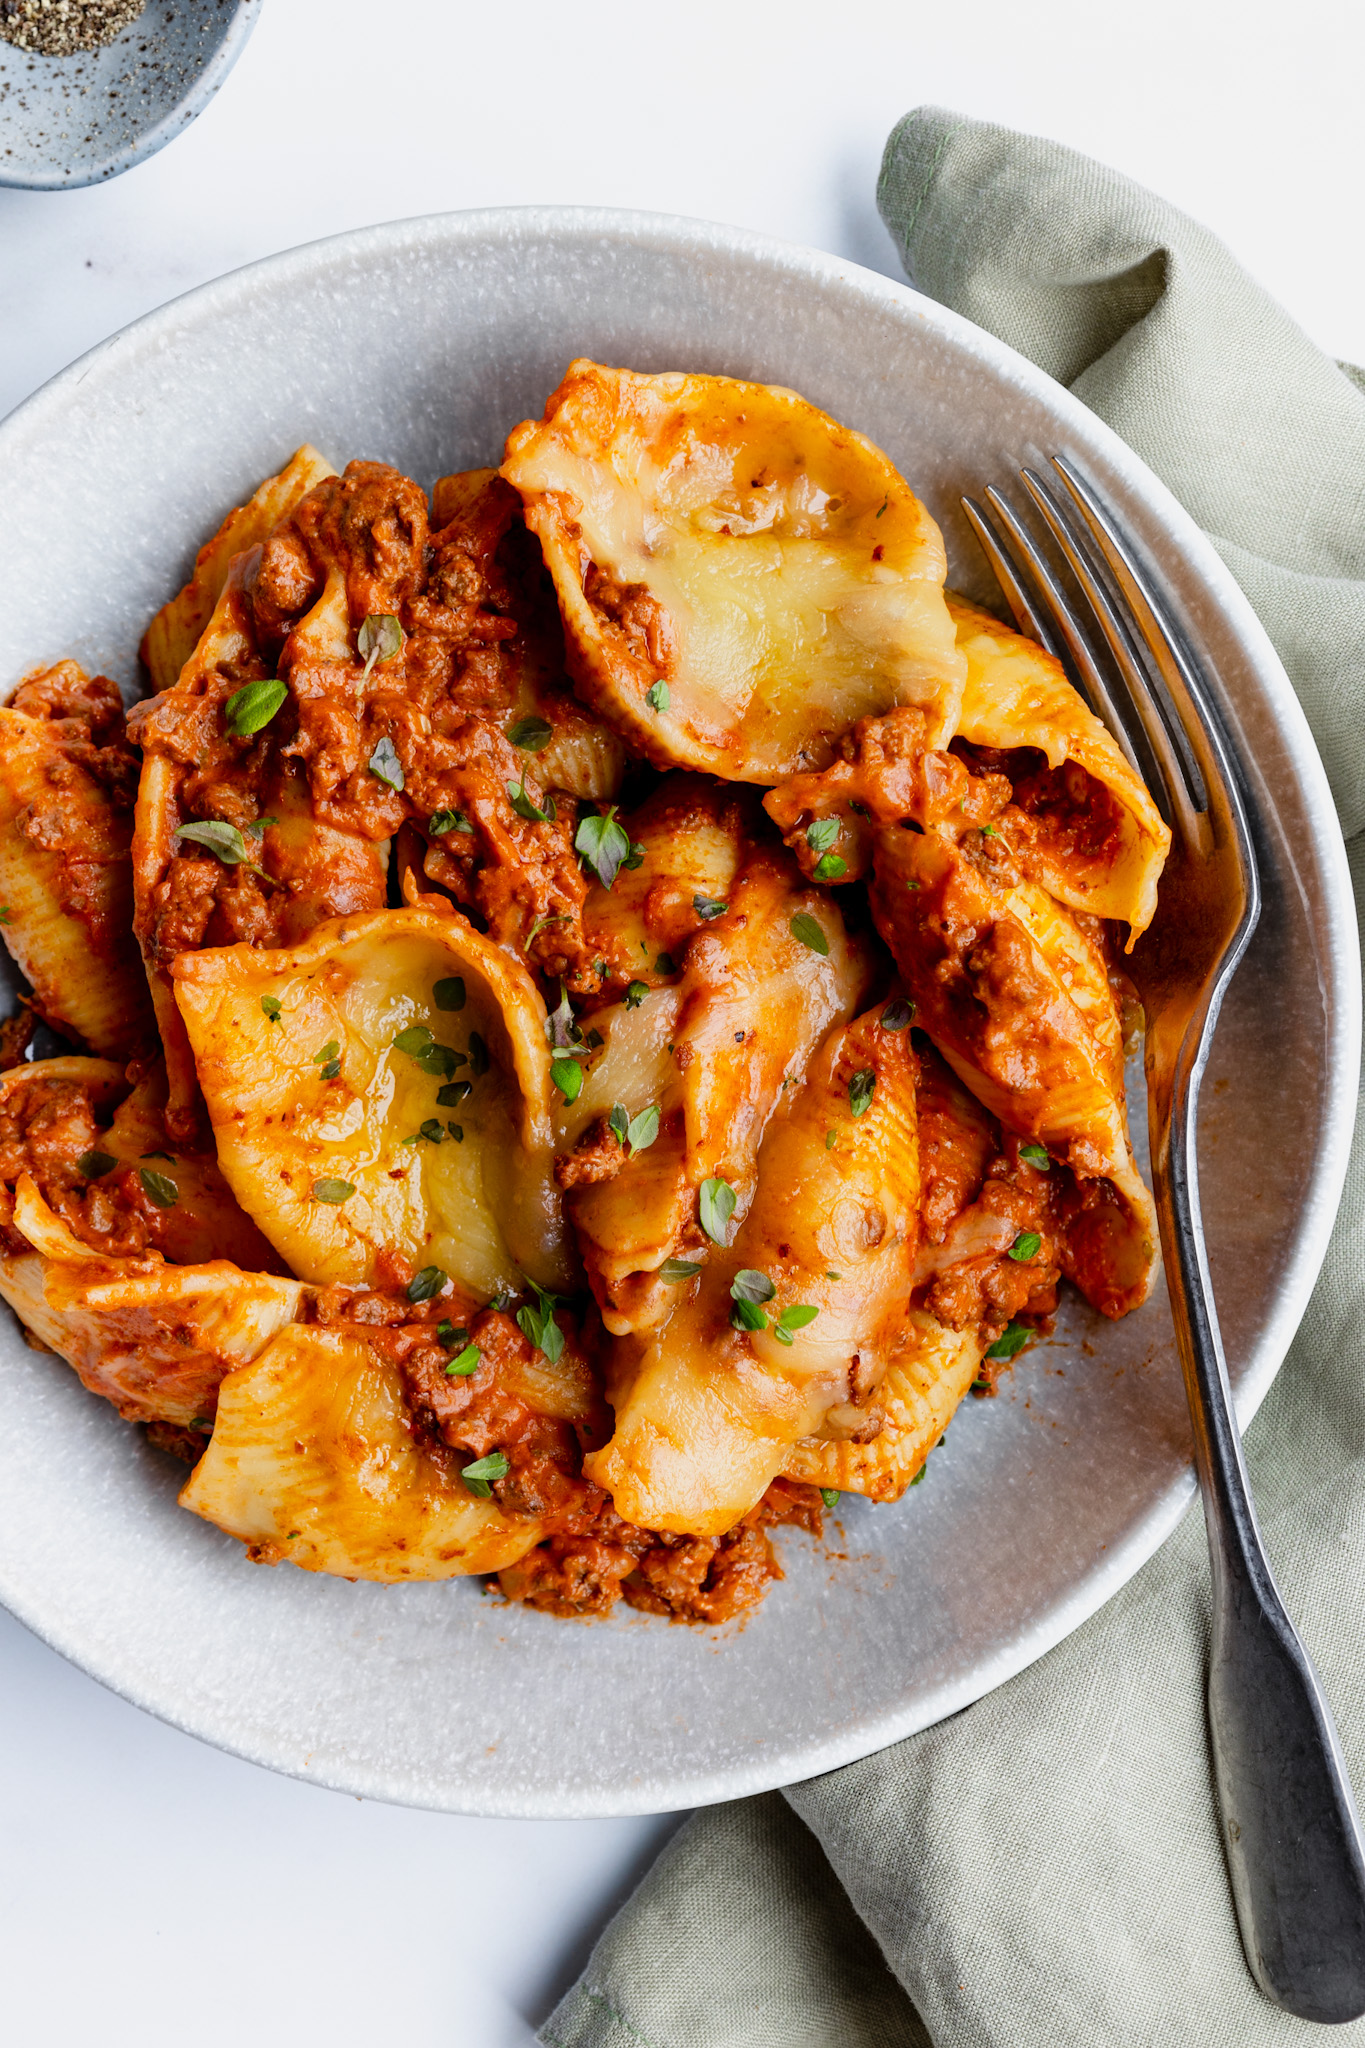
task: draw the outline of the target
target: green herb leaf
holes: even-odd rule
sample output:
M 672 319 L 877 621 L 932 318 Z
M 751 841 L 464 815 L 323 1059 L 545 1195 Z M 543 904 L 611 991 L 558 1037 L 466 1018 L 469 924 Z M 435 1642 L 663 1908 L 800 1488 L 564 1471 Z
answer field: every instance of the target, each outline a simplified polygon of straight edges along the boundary
M 589 1030 L 585 1042 L 588 1047 L 593 1050 L 598 1050 L 606 1043 L 602 1033 L 594 1027 Z
M 702 1263 L 670 1258 L 658 1269 L 661 1278 L 669 1284 L 678 1284 L 690 1280 L 702 1271 Z
M 872 1069 L 863 1069 L 855 1073 L 850 1080 L 848 1089 L 851 1114 L 855 1117 L 862 1116 L 871 1105 L 876 1089 L 876 1072 Z
M 482 1036 L 477 1032 L 471 1032 L 468 1042 L 468 1056 L 472 1074 L 476 1079 L 488 1073 L 490 1062 L 488 1048 Z
M 326 1204 L 339 1205 L 351 1198 L 356 1192 L 355 1185 L 343 1179 L 322 1179 L 314 1182 L 312 1188 L 313 1199 Z
M 656 958 L 653 971 L 664 976 L 672 975 L 677 971 L 675 963 L 671 955 L 666 952 L 661 952 Z
M 449 1319 L 442 1319 L 437 1325 L 437 1336 L 448 1350 L 454 1350 L 466 1342 L 469 1334 L 466 1326 L 456 1328 Z
M 466 1056 L 449 1046 L 434 1042 L 414 1057 L 421 1071 L 434 1078 L 449 1079 L 457 1067 L 466 1064 Z
M 527 793 L 524 774 L 520 785 L 506 784 L 508 800 L 516 814 L 529 822 L 553 822 L 557 816 L 553 798 L 547 796 L 544 809 L 539 808 Z
M 909 1486 L 916 1486 L 922 1483 L 926 1476 L 927 1470 L 927 1456 L 925 1463 L 921 1465 L 920 1469 L 909 1482 Z
M 260 999 L 260 1008 L 265 1017 L 272 1023 L 278 1022 L 282 1013 L 282 1005 L 278 999 L 269 995 L 263 995 Z
M 8 905 L 0 908 L 0 925 L 8 925 L 12 920 L 12 913 Z
M 827 957 L 830 951 L 828 938 L 822 925 L 814 916 L 806 912 L 798 912 L 790 921 L 790 933 L 804 945 L 820 956 Z
M 118 1163 L 117 1158 L 97 1150 L 90 1150 L 83 1153 L 77 1158 L 75 1163 L 78 1170 L 86 1179 L 93 1180 L 105 1177 Z
M 504 1478 L 509 1469 L 509 1461 L 503 1453 L 495 1452 L 465 1467 L 461 1476 L 467 1488 L 479 1498 L 489 1498 L 491 1494 L 490 1482 Z
M 262 837 L 266 828 L 279 825 L 279 819 L 272 816 L 262 816 L 251 821 L 243 828 L 244 832 L 256 837 Z
M 902 998 L 890 1003 L 883 1012 L 880 1022 L 883 1029 L 890 1032 L 897 1033 L 908 1027 L 915 1015 L 915 1004 Z
M 807 828 L 806 837 L 808 845 L 816 854 L 824 854 L 832 848 L 838 837 L 840 828 L 837 819 L 826 819 L 814 822 Z
M 609 890 L 613 885 L 620 867 L 630 854 L 631 844 L 628 835 L 616 819 L 614 805 L 605 812 L 585 815 L 580 821 L 574 839 L 575 850 L 594 871 L 603 887 Z
M 366 680 L 377 661 L 388 661 L 401 650 L 405 638 L 400 621 L 393 615 L 376 613 L 367 615 L 359 630 L 357 637 L 358 650 L 365 664 L 360 681 Z
M 403 1053 L 414 1056 L 424 1052 L 433 1041 L 435 1035 L 427 1025 L 412 1025 L 399 1032 L 392 1041 L 393 1047 Z
M 626 1144 L 630 1119 L 624 1104 L 617 1102 L 613 1106 L 608 1118 L 608 1126 L 623 1146 Z
M 378 741 L 369 759 L 368 766 L 371 774 L 398 793 L 405 789 L 405 775 L 403 767 L 392 740 L 388 735 L 383 735 Z
M 515 722 L 506 732 L 506 737 L 511 744 L 519 749 L 534 753 L 543 750 L 553 738 L 553 730 L 549 723 L 540 717 L 530 716 Z
M 876 515 L 876 519 L 880 519 L 888 507 L 889 503 L 889 496 L 883 502 Z
M 335 1039 L 331 1039 L 312 1056 L 313 1063 L 321 1065 L 333 1059 L 339 1053 L 339 1044 Z
M 639 980 L 632 980 L 627 987 L 624 996 L 625 1005 L 628 1010 L 638 1007 L 649 992 L 648 984 Z
M 733 1327 L 743 1331 L 756 1332 L 763 1331 L 767 1326 L 767 1316 L 762 1308 L 744 1298 L 734 1300 L 729 1319 Z
M 477 1370 L 481 1359 L 481 1351 L 477 1345 L 470 1342 L 444 1366 L 446 1374 L 452 1376 L 470 1376 Z
M 827 1511 L 831 1511 L 838 1506 L 841 1496 L 839 1489 L 819 1488 L 823 1505 Z
M 455 1107 L 472 1092 L 472 1084 L 468 1081 L 450 1082 L 439 1089 L 436 1097 L 437 1105 L 441 1107 Z
M 773 1326 L 773 1332 L 780 1342 L 789 1347 L 793 1344 L 793 1332 L 808 1325 L 819 1313 L 818 1307 L 800 1303 L 790 1305 L 781 1311 Z
M 466 834 L 472 834 L 474 828 L 464 811 L 460 809 L 444 809 L 431 814 L 428 823 L 428 832 L 435 837 L 441 837 L 453 831 Z
M 557 925 L 571 922 L 571 918 L 566 914 L 548 914 L 540 917 L 534 922 L 527 935 L 525 946 L 528 950 L 532 942 L 545 930 Z
M 561 999 L 555 1009 L 547 1015 L 546 1036 L 552 1051 L 565 1050 L 576 1045 L 581 1039 L 581 1033 L 574 1016 L 565 985 L 561 981 Z
M 266 726 L 281 708 L 288 694 L 286 683 L 276 679 L 261 679 L 250 683 L 233 693 L 224 703 L 224 722 L 230 734 L 237 737 L 249 737 Z
M 463 977 L 455 976 L 438 980 L 433 987 L 433 1000 L 438 1010 L 449 1012 L 458 1012 L 464 1008 L 466 1001 L 466 986 Z
M 223 821 L 211 820 L 180 826 L 176 831 L 175 838 L 190 841 L 205 848 L 226 865 L 244 864 L 258 873 L 248 856 L 248 851 L 241 833 L 236 827 Z
M 631 871 L 638 869 L 643 863 L 646 856 L 646 847 L 640 842 L 631 842 L 628 853 L 621 863 L 622 868 Z
M 998 836 L 994 825 L 987 824 L 980 827 L 981 836 L 986 837 L 991 837 Z
M 458 1143 L 462 1143 L 464 1139 L 464 1132 L 462 1126 L 448 1120 L 446 1128 L 451 1138 Z
M 550 1073 L 552 1082 L 561 1093 L 566 1103 L 574 1102 L 581 1091 L 583 1080 L 583 1071 L 577 1060 L 566 1055 L 555 1058 L 551 1064 Z
M 565 1340 L 564 1335 L 555 1317 L 556 1298 L 528 1279 L 526 1283 L 535 1297 L 535 1305 L 526 1305 L 518 1310 L 516 1320 L 523 1333 L 543 1354 L 551 1364 L 556 1363 L 562 1354 Z
M 418 1134 L 420 1138 L 430 1143 L 438 1145 L 443 1142 L 445 1135 L 443 1127 L 439 1120 L 432 1118 L 428 1118 L 420 1125 Z
M 1019 1157 L 1040 1171 L 1049 1172 L 1052 1164 L 1047 1148 L 1039 1143 L 1029 1143 L 1019 1146 Z
M 658 1104 L 650 1104 L 630 1121 L 626 1141 L 632 1153 L 638 1153 L 651 1146 L 658 1136 L 660 1125 L 660 1110 Z
M 1042 1239 L 1039 1234 L 1034 1232 L 1023 1232 L 1018 1235 L 1013 1244 L 1009 1247 L 1008 1256 L 1018 1262 L 1028 1262 L 1034 1257 L 1040 1248 Z
M 438 1266 L 432 1265 L 420 1269 L 406 1288 L 407 1298 L 415 1305 L 438 1297 L 448 1282 L 448 1275 Z
M 173 1155 L 163 1150 L 156 1150 L 147 1152 L 139 1156 L 144 1160 L 151 1159 L 161 1159 L 169 1161 L 173 1161 Z
M 702 1230 L 717 1245 L 723 1246 L 726 1241 L 725 1232 L 736 1205 L 736 1195 L 732 1187 L 723 1178 L 710 1178 L 702 1183 L 699 1201 L 699 1219 Z
M 838 855 L 830 853 L 822 856 L 813 870 L 813 879 L 818 883 L 831 883 L 837 880 L 847 872 L 848 863 Z
M 660 679 L 646 692 L 645 701 L 657 713 L 667 713 L 670 708 L 671 698 L 668 684 Z
M 704 921 L 710 921 L 720 917 L 729 909 L 728 901 L 709 897 L 696 893 L 693 898 L 693 909 Z
M 775 1293 L 774 1284 L 765 1273 L 752 1269 L 741 1269 L 735 1274 L 730 1290 L 732 1300 L 763 1303 L 772 1299 Z
M 827 1150 L 833 1150 L 837 1140 L 837 1132 L 833 1128 L 826 1130 L 825 1145 Z
M 320 1078 L 326 1081 L 331 1081 L 339 1078 L 341 1073 L 341 1064 L 340 1059 L 334 1057 L 319 1068 Z
M 1030 1327 L 1012 1320 L 998 1339 L 985 1350 L 985 1358 L 998 1361 L 1012 1360 L 1024 1347 L 1034 1333 Z
M 151 1202 L 159 1208 L 168 1209 L 176 1204 L 178 1197 L 178 1186 L 174 1180 L 145 1167 L 139 1167 L 139 1177 L 143 1190 Z

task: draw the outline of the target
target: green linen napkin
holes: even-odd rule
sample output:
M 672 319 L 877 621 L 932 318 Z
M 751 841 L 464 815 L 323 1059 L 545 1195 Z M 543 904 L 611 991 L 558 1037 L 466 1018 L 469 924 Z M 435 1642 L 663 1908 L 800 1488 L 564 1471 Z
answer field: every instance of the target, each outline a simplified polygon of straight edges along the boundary
M 1206 1746 L 1203 1700 L 1209 1573 L 1198 1512 L 1104 1610 L 1027 1672 L 953 1719 L 869 1759 L 775 1795 L 697 1814 L 676 1836 L 542 2032 L 556 2048 L 1215 2048 L 1285 2048 L 1319 2034 L 1261 1997 L 1244 1967 L 1221 1849 Z M 1203 526 L 1258 611 L 1296 687 L 1326 765 L 1349 846 L 1359 909 L 1365 880 L 1365 373 L 1329 361 L 1202 227 L 1128 180 L 1055 144 L 928 108 L 897 127 L 885 151 L 878 201 L 914 284 L 1006 340 L 1068 386 L 1139 453 Z M 1365 1793 L 1365 1137 L 1358 1120 L 1347 1191 L 1321 1279 L 1290 1355 L 1248 1436 L 1251 1471 L 1269 1554 L 1332 1700 L 1354 1781 Z M 1335 2036 L 1365 2043 L 1365 2021 Z

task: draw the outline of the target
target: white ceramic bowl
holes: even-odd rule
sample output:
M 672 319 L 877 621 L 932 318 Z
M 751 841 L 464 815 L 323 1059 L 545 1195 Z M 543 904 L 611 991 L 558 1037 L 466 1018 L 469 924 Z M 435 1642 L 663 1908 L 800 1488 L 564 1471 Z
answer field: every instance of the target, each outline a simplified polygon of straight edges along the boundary
M 225 510 L 307 438 L 340 463 L 357 454 L 391 460 L 427 484 L 443 471 L 496 460 L 507 428 L 540 408 L 570 359 L 735 373 L 792 386 L 884 446 L 944 525 L 957 584 L 986 592 L 958 494 L 1009 478 L 1019 458 L 1066 452 L 1098 483 L 1169 576 L 1186 626 L 1226 681 L 1226 709 L 1258 771 L 1252 793 L 1267 896 L 1261 927 L 1224 1010 L 1204 1095 L 1201 1139 L 1208 1246 L 1241 1417 L 1249 1419 L 1283 1356 L 1320 1264 L 1343 1179 L 1359 1039 L 1357 952 L 1343 851 L 1324 777 L 1295 698 L 1262 630 L 1212 548 L 1142 464 L 1069 394 L 984 333 L 907 289 L 833 258 L 700 223 L 617 213 L 527 210 L 453 215 L 365 230 L 250 266 L 152 314 L 65 371 L 0 427 L 0 682 L 66 652 L 132 685 L 139 633 Z M 1186 1412 L 1163 1298 L 1114 1327 L 1072 1304 L 1052 1341 L 1028 1352 L 992 1402 L 967 1401 L 919 1487 L 890 1509 L 846 1501 L 827 1549 L 795 1534 L 780 1539 L 787 1577 L 747 1625 L 706 1633 L 624 1612 L 608 1624 L 568 1624 L 505 1605 L 468 1584 L 382 1589 L 250 1566 L 237 1545 L 175 1507 L 180 1474 L 64 1368 L 0 1329 L 0 1598 L 46 1640 L 128 1698 L 212 1742 L 270 1766 L 362 1795 L 473 1813 L 570 1816 L 661 1809 L 763 1789 L 854 1759 L 959 1709 L 1040 1655 L 1111 1595 L 1170 1531 L 1191 1493 Z

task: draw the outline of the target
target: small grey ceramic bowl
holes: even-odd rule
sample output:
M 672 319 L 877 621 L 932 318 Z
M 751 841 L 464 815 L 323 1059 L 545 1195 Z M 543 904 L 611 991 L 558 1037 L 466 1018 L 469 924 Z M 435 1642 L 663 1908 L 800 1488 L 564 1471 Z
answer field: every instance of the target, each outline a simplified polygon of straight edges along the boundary
M 96 51 L 65 57 L 38 56 L 0 39 L 0 185 L 46 190 L 77 188 L 115 177 L 165 146 L 199 115 L 226 78 L 256 24 L 263 0 L 150 0 L 142 15 L 111 42 Z
M 1182 623 L 1222 681 L 1221 706 L 1246 755 L 1266 909 L 1219 1022 L 1200 1118 L 1201 1183 L 1212 1275 L 1242 1424 L 1269 1387 L 1313 1286 L 1343 1182 L 1360 1054 L 1359 960 L 1346 859 L 1325 777 L 1292 689 L 1249 605 L 1208 541 L 1134 454 L 1066 391 L 977 327 L 891 281 L 830 257 L 704 223 L 611 212 L 527 209 L 455 215 L 374 227 L 257 263 L 155 312 L 69 368 L 0 426 L 0 693 L 29 667 L 66 654 L 133 686 L 139 634 L 224 513 L 308 438 L 339 464 L 356 455 L 392 460 L 420 480 L 498 460 L 505 433 L 542 404 L 576 353 L 638 369 L 722 371 L 793 387 L 882 445 L 943 524 L 955 585 L 990 592 L 958 499 L 1059 451 L 1091 477 L 1168 579 Z M 626 1612 L 599 1624 L 568 1623 L 482 1596 L 477 1584 L 356 1585 L 248 1564 L 239 1545 L 175 1506 L 183 1474 L 52 1357 L 32 1353 L 0 1310 L 0 1601 L 86 1670 L 173 1723 L 249 1758 L 355 1794 L 465 1812 L 558 1816 L 661 1810 L 765 1789 L 857 1758 L 961 1708 L 1042 1654 L 1115 1592 L 1168 1534 L 1192 1495 L 1187 1411 L 1163 1292 L 1116 1325 L 1075 1301 L 987 1401 L 967 1401 L 918 1486 L 896 1507 L 844 1499 L 828 1547 L 790 1533 L 781 1543 L 786 1578 L 747 1625 L 713 1633 Z

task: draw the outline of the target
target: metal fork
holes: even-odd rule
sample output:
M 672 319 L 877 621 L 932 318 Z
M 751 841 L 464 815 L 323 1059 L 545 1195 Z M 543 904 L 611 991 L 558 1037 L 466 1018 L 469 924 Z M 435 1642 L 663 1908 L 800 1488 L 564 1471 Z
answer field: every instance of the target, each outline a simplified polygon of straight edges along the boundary
M 1134 972 L 1146 1010 L 1146 1059 L 1154 1183 L 1176 1338 L 1188 1396 L 1212 1567 L 1214 1602 L 1207 1713 L 1226 1853 L 1245 1953 L 1256 1982 L 1273 2002 L 1307 2020 L 1344 2023 L 1365 2013 L 1365 1850 L 1335 1727 L 1313 1665 L 1283 1605 L 1262 1546 L 1233 1408 L 1206 1257 L 1199 1200 L 1196 1137 L 1198 1092 L 1222 999 L 1256 926 L 1260 908 L 1259 880 L 1234 747 L 1217 713 L 1206 670 L 1116 516 L 1069 462 L 1054 456 L 1055 481 L 1024 467 L 1019 476 L 1091 616 L 1091 623 L 1008 502 L 993 489 L 961 502 L 1020 628 L 1061 659 L 1157 800 L 1174 834 L 1155 922 L 1133 953 Z

